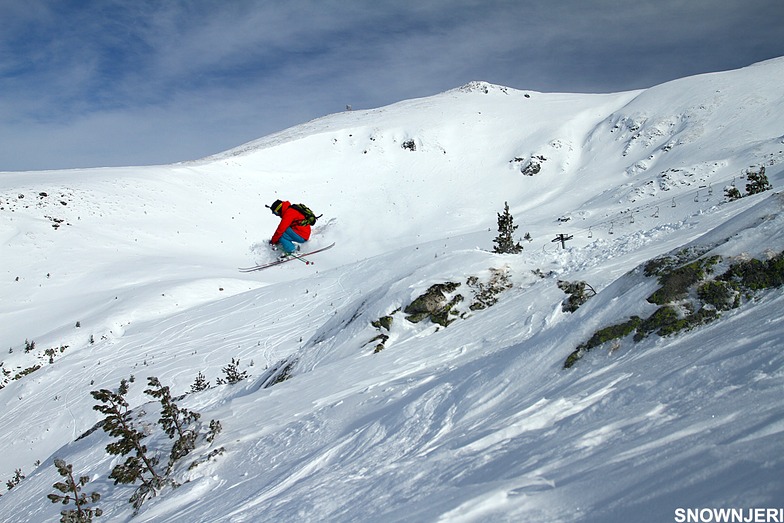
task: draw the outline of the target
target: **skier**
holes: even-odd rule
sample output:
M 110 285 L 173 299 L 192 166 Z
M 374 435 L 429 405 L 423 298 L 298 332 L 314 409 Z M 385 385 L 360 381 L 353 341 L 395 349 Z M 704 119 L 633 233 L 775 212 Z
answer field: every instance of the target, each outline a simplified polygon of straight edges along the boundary
M 273 214 L 280 217 L 280 222 L 273 235 L 269 243 L 274 246 L 279 245 L 284 252 L 283 257 L 287 256 L 299 249 L 299 245 L 294 244 L 302 244 L 309 240 L 311 232 L 311 226 L 305 222 L 305 215 L 292 206 L 289 201 L 274 200 L 276 201 L 269 207 Z

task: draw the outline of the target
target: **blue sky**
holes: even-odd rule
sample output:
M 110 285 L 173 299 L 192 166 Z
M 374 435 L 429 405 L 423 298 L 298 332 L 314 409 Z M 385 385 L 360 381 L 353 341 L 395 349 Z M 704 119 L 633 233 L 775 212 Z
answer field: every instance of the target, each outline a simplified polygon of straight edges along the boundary
M 432 95 L 476 80 L 546 92 L 615 92 L 647 87 L 692 74 L 739 68 L 755 62 L 784 55 L 784 0 L 769 0 L 237 0 L 0 0 L 0 171 L 159 164 L 200 158 L 309 120 L 346 109 L 371 109 L 406 99 Z

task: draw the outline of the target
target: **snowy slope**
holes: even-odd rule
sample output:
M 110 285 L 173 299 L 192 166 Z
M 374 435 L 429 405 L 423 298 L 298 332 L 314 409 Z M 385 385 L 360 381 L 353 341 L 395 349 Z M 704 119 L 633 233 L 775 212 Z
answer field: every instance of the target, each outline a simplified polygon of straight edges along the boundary
M 0 174 L 0 337 L 5 343 L 0 394 L 0 477 L 10 479 L 18 469 L 27 477 L 0 498 L 0 517 L 5 521 L 53 521 L 62 508 L 45 499 L 58 479 L 53 458 L 63 458 L 101 494 L 102 521 L 670 521 L 678 507 L 772 507 L 781 502 L 784 440 L 782 290 L 766 290 L 716 321 L 683 334 L 593 351 L 568 371 L 562 368 L 567 356 L 598 329 L 656 309 L 645 300 L 657 287 L 638 267 L 651 258 L 688 247 L 730 258 L 765 257 L 784 249 L 781 195 L 769 192 L 726 203 L 723 189 L 733 184 L 743 192 L 746 171 L 764 166 L 775 191 L 781 187 L 784 155 L 784 58 L 733 71 L 690 77 L 642 91 L 601 95 L 537 93 L 476 82 L 442 94 L 373 110 L 331 115 L 199 161 L 169 166 Z M 122 378 L 135 377 L 127 399 L 153 427 L 157 408 L 144 393 L 148 376 L 156 376 L 177 395 L 187 393 L 200 371 L 214 387 L 182 398 L 183 405 L 224 427 L 212 445 L 204 443 L 173 472 L 181 487 L 165 489 L 132 518 L 131 485 L 114 485 L 107 475 L 121 459 L 104 451 L 111 438 L 100 430 L 87 433 L 101 418 L 89 391 L 116 388 Z M 338 245 L 314 258 L 314 267 L 292 262 L 263 272 L 242 274 L 235 268 L 272 258 L 265 243 L 277 223 L 264 205 L 278 198 L 305 202 L 323 215 L 310 246 Z M 486 283 L 495 271 L 507 275 L 510 286 L 489 309 L 471 311 L 467 301 L 457 306 L 464 317 L 444 328 L 427 321 L 413 325 L 398 311 L 435 283 L 460 282 L 460 292 L 469 297 L 471 275 Z M 531 233 L 522 255 L 492 254 L 496 217 L 508 201 L 520 235 Z M 599 293 L 574 313 L 563 313 L 557 280 L 586 280 Z M 251 377 L 235 385 L 214 385 L 233 358 Z M 292 378 L 269 388 L 264 386 L 281 362 L 291 363 Z M 149 428 L 148 447 L 167 454 L 167 438 Z M 370 324 L 387 314 L 395 318 L 388 333 Z M 563 249 L 551 240 L 560 233 L 574 236 Z M 380 352 L 373 352 L 379 332 L 389 336 Z

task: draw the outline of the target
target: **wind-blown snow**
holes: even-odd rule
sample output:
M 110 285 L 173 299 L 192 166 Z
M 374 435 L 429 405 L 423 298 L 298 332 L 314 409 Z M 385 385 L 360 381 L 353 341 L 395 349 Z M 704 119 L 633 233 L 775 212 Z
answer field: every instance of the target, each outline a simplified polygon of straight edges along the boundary
M 63 458 L 101 494 L 102 521 L 177 522 L 308 521 L 492 521 L 581 522 L 672 521 L 678 507 L 780 507 L 784 488 L 784 363 L 781 289 L 766 291 L 711 323 L 681 334 L 592 352 L 570 370 L 562 370 L 565 358 L 595 330 L 656 309 L 645 300 L 657 283 L 634 268 L 654 257 L 691 245 L 727 257 L 761 257 L 784 250 L 783 196 L 772 191 L 727 203 L 723 189 L 733 184 L 743 192 L 746 170 L 763 166 L 776 192 L 784 181 L 784 58 L 737 70 L 686 78 L 641 91 L 600 95 L 537 93 L 477 82 L 439 95 L 375 109 L 330 115 L 206 159 L 168 166 L 0 174 L 0 339 L 3 343 L 0 401 L 0 477 L 8 481 L 18 469 L 27 477 L 0 498 L 0 520 L 12 522 L 55 521 L 64 507 L 45 499 L 59 480 L 53 458 Z M 203 444 L 174 471 L 181 486 L 147 500 L 136 517 L 127 501 L 134 487 L 114 484 L 107 476 L 121 459 L 104 451 L 111 439 L 101 429 L 87 433 L 101 418 L 89 391 L 117 387 L 121 379 L 134 377 L 128 399 L 154 423 L 158 407 L 143 393 L 149 376 L 157 376 L 176 396 L 187 393 L 200 371 L 214 387 L 182 398 L 181 404 L 224 426 L 212 445 Z M 444 329 L 429 322 L 411 324 L 398 311 L 434 283 L 461 282 L 465 294 L 470 275 L 488 281 L 493 269 L 506 272 L 512 285 L 491 308 L 470 312 Z M 266 244 L 277 222 L 264 206 L 279 198 L 302 202 L 323 215 L 308 247 L 337 243 L 335 248 L 313 256 L 314 266 L 292 262 L 257 273 L 239 273 L 236 268 L 272 259 Z M 531 234 L 520 255 L 492 254 L 496 217 L 508 201 L 520 235 Z M 557 280 L 585 280 L 599 293 L 574 313 L 563 313 Z M 375 321 L 386 314 L 395 317 L 384 350 L 374 354 Z M 235 385 L 214 385 L 233 358 L 251 377 Z M 293 362 L 292 379 L 264 388 L 271 370 Z M 166 453 L 166 438 L 151 431 L 148 447 Z M 226 451 L 188 470 L 188 464 L 220 447 Z M 560 233 L 573 236 L 563 249 L 552 240 Z M 14 376 L 36 364 L 41 368 L 14 380 Z

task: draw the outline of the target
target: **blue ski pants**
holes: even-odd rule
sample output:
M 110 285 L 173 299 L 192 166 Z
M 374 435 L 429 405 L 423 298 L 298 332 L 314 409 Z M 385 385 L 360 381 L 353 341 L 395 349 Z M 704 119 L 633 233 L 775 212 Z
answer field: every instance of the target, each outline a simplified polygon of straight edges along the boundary
M 296 233 L 290 228 L 288 228 L 281 237 L 278 243 L 286 253 L 291 253 L 295 251 L 297 247 L 295 246 L 294 242 L 301 244 L 307 242 L 303 238 Z

